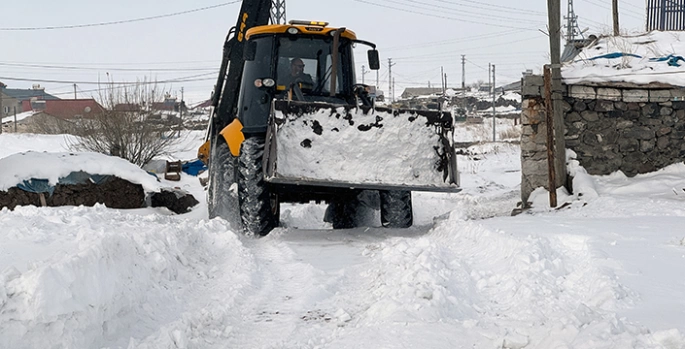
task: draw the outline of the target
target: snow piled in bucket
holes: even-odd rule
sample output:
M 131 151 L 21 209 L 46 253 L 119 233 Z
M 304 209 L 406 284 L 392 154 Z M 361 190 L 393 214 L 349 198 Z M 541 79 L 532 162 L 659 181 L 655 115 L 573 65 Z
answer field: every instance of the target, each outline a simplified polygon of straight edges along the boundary
M 413 114 L 370 113 L 366 115 L 360 110 L 347 112 L 341 107 L 334 113 L 329 109 L 322 109 L 315 113 L 297 117 L 289 115 L 284 125 L 279 126 L 276 140 L 278 149 L 277 176 L 295 179 L 367 184 L 429 186 L 442 187 L 449 186 L 443 179 L 443 173 L 436 170 L 440 161 L 440 157 L 434 147 L 440 145 L 440 137 L 433 126 L 427 126 L 425 117 Z M 286 118 L 278 111 L 276 117 L 280 119 Z

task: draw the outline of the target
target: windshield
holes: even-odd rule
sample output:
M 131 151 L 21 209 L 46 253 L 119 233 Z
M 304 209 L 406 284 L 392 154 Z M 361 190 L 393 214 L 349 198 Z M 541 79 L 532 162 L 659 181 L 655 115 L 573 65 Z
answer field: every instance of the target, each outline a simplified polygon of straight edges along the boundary
M 310 96 L 330 96 L 331 88 L 331 76 L 333 72 L 332 66 L 333 62 L 332 47 L 333 37 L 314 37 L 298 36 L 296 37 L 282 37 L 278 39 L 277 82 L 277 91 L 282 92 L 287 91 L 293 83 L 297 83 L 301 88 L 304 94 Z M 341 40 L 340 44 L 336 82 L 334 88 L 335 95 L 346 95 L 345 91 L 350 91 L 354 81 L 353 70 L 346 64 L 342 63 L 346 61 L 353 64 L 351 51 L 349 42 Z

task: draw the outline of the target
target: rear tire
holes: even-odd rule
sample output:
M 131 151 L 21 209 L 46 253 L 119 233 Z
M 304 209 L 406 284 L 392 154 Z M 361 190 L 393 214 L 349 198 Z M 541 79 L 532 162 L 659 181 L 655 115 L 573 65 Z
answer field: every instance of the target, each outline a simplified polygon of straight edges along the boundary
M 333 229 L 350 229 L 358 226 L 357 217 L 357 212 L 358 200 L 354 197 L 337 199 L 330 202 L 326 213 L 328 217 L 327 219 L 332 225 Z
M 222 136 L 218 135 L 211 143 L 209 163 L 209 168 L 208 205 L 209 218 L 219 217 L 228 221 L 235 226 L 239 226 L 238 213 L 238 202 L 236 194 L 230 190 L 231 186 L 236 182 L 236 168 L 237 158 L 231 154 L 227 144 Z
M 273 229 L 278 226 L 279 222 L 280 211 L 278 197 L 276 193 L 272 193 L 264 180 L 263 163 L 265 140 L 263 137 L 252 137 L 246 139 L 242 144 L 237 166 L 238 168 L 238 195 L 240 206 L 240 215 L 245 231 L 255 235 L 265 236 Z
M 413 211 L 410 191 L 388 190 L 382 190 L 378 192 L 380 193 L 381 222 L 384 227 L 393 228 L 407 228 L 413 225 Z

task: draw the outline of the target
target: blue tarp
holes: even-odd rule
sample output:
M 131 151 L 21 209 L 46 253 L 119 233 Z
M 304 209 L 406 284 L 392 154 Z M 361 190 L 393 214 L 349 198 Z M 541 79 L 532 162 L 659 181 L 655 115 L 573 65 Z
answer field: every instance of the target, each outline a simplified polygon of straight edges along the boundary
M 91 183 L 100 184 L 112 177 L 108 175 L 94 175 L 81 171 L 70 172 L 68 176 L 58 178 L 58 184 L 66 185 L 83 184 Z M 50 197 L 54 192 L 54 186 L 50 185 L 48 180 L 32 178 L 28 180 L 25 180 L 21 183 L 17 184 L 17 187 L 22 190 L 35 193 L 49 193 Z
M 603 59 L 601 58 L 608 59 L 618 58 L 622 57 L 627 56 L 638 58 L 642 58 L 641 56 L 633 54 L 627 53 L 617 52 L 613 52 L 615 53 L 610 53 L 590 58 L 589 60 Z
M 671 54 L 665 57 L 655 58 L 650 58 L 650 61 L 659 62 L 667 61 L 669 66 L 673 66 L 678 67 L 680 66 L 679 61 L 685 61 L 685 59 L 681 56 L 675 56 Z
M 182 171 L 190 175 L 196 176 L 202 171 L 207 170 L 206 166 L 200 159 L 192 161 L 187 162 L 182 165 Z
M 685 62 L 685 58 L 671 54 L 665 57 L 649 58 L 649 62 L 667 62 L 668 65 L 678 67 L 680 66 L 680 61 Z M 641 56 L 633 54 L 627 53 L 617 52 L 613 52 L 615 53 L 610 53 L 590 58 L 588 60 L 605 59 L 612 59 L 627 56 L 638 58 L 642 58 Z

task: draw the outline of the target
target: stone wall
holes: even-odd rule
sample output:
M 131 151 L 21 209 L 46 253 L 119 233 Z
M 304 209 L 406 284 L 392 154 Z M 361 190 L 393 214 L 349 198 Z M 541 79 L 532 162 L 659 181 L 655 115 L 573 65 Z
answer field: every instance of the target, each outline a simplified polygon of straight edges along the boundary
M 603 85 L 578 85 L 564 86 L 564 99 L 563 106 L 565 147 L 575 152 L 581 165 L 592 175 L 605 175 L 620 170 L 629 176 L 652 171 L 685 160 L 685 90 L 659 85 L 642 86 L 627 84 L 607 84 Z M 533 189 L 547 186 L 546 129 L 542 81 L 540 77 L 525 79 L 523 84 L 521 157 L 522 163 L 522 202 L 526 202 Z

